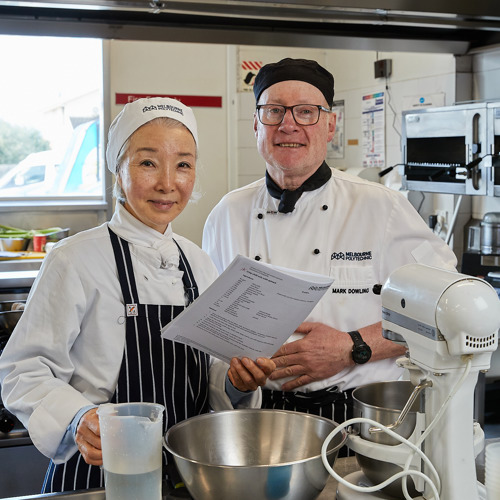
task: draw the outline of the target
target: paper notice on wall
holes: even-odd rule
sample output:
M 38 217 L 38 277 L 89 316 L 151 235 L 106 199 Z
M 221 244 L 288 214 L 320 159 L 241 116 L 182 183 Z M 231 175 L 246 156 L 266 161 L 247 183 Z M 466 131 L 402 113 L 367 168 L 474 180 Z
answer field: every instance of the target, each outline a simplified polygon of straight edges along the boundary
M 325 276 L 272 266 L 238 255 L 216 281 L 187 308 L 161 331 L 163 338 L 189 345 L 229 363 L 230 358 L 246 356 L 252 359 L 272 356 L 306 318 L 333 283 L 333 279 Z
M 327 156 L 327 158 L 337 159 L 340 158 L 344 158 L 344 116 L 345 108 L 344 101 L 343 100 L 339 101 L 335 101 L 331 109 L 336 118 L 335 134 L 329 145 Z
M 384 91 L 378 93 L 363 95 L 362 110 L 362 161 L 363 167 L 378 167 L 383 168 L 385 165 L 385 102 Z

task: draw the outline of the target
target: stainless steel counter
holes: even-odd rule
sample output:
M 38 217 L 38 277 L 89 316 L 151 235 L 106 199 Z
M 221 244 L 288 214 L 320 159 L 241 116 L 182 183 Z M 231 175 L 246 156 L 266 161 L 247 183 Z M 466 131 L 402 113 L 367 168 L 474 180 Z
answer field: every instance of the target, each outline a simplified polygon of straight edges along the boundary
M 343 477 L 353 472 L 360 470 L 355 457 L 350 457 L 346 458 L 341 458 L 336 460 L 334 466 L 334 470 L 342 477 Z M 319 496 L 317 500 L 335 500 L 337 487 L 338 482 L 332 477 L 330 477 L 324 490 Z
M 105 500 L 105 491 L 103 487 L 98 489 L 88 490 L 84 491 L 61 493 L 44 494 L 16 497 L 8 498 L 3 500 L 25 500 L 46 499 L 50 499 L 61 500 L 65 499 L 78 500 Z
M 0 260 L 0 273 L 7 272 L 18 272 L 31 271 L 35 270 L 36 271 L 40 269 L 43 259 L 9 259 L 5 260 Z
M 24 500 L 47 499 L 62 500 L 66 499 L 71 500 L 105 500 L 105 496 L 104 489 L 97 489 L 93 490 L 67 493 L 59 493 L 40 495 L 35 495 L 18 497 L 14 497 L 4 500 Z M 359 469 L 355 457 L 351 457 L 349 458 L 345 458 L 337 459 L 335 463 L 334 469 L 342 477 Z M 318 498 L 317 500 L 334 500 L 336 496 L 337 481 L 332 477 L 330 477 L 325 488 Z

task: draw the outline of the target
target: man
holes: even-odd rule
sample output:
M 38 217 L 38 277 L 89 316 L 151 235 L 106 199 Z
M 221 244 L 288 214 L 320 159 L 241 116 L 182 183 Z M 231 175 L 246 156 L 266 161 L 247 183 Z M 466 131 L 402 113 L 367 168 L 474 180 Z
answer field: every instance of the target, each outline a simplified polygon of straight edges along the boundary
M 265 65 L 256 76 L 254 91 L 257 104 L 254 116 L 254 129 L 259 152 L 266 162 L 266 177 L 227 194 L 209 215 L 204 230 L 203 245 L 221 273 L 238 253 L 276 265 L 332 276 L 335 282 L 308 318 L 273 357 L 277 367 L 263 390 L 263 407 L 288 409 L 318 414 L 341 422 L 351 417 L 351 392 L 356 386 L 397 378 L 402 374 L 395 361 L 405 350 L 382 337 L 380 287 L 392 271 L 408 263 L 418 262 L 453 270 L 457 260 L 448 246 L 431 231 L 406 199 L 398 192 L 330 168 L 325 162 L 327 147 L 335 132 L 335 116 L 330 112 L 334 94 L 333 76 L 313 60 L 285 59 L 277 63 Z

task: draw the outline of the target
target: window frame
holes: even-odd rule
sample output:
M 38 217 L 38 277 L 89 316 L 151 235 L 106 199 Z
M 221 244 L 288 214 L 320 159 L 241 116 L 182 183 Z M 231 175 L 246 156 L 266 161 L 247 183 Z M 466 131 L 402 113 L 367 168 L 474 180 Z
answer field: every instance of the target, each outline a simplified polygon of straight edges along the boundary
M 65 211 L 70 212 L 93 211 L 100 213 L 99 217 L 108 219 L 112 216 L 113 206 L 112 189 L 114 178 L 110 171 L 106 168 L 105 159 L 105 151 L 107 143 L 105 131 L 107 131 L 111 122 L 110 117 L 110 106 L 109 93 L 110 83 L 109 70 L 110 50 L 109 41 L 100 37 L 88 35 L 84 38 L 93 38 L 101 41 L 101 93 L 100 97 L 102 105 L 99 117 L 99 160 L 102 165 L 102 190 L 101 194 L 81 196 L 74 195 L 68 196 L 40 196 L 0 198 L 0 213 L 5 214 L 10 212 L 21 213 L 31 213 L 35 212 L 40 214 Z M 27 30 L 27 32 L 17 33 L 0 33 L 4 35 L 25 36 L 44 36 Z M 70 38 L 78 38 L 75 36 L 60 34 L 53 34 L 48 36 Z

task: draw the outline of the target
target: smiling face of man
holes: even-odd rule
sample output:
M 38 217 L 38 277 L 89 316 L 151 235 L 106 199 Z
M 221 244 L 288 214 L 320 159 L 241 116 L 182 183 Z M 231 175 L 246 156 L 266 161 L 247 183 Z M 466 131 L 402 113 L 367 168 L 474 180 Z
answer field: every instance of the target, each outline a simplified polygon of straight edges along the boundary
M 295 189 L 316 171 L 326 158 L 328 142 L 333 138 L 335 127 L 335 115 L 321 111 L 318 124 L 306 126 L 297 124 L 292 115 L 291 110 L 287 110 L 282 122 L 277 125 L 262 125 L 255 113 L 254 118 L 254 129 L 257 140 L 258 151 L 265 160 L 269 174 L 282 189 Z M 292 80 L 277 83 L 264 90 L 260 96 L 258 104 L 276 104 L 286 106 L 293 106 L 299 104 L 309 104 L 329 107 L 322 92 L 311 84 L 301 81 Z

